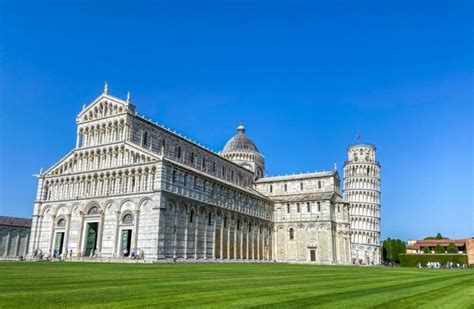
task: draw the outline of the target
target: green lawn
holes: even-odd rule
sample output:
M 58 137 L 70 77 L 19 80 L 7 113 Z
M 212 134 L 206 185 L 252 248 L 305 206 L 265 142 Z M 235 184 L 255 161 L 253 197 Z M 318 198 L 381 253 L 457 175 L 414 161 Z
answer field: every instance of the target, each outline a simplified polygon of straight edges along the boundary
M 33 263 L 1 262 L 0 267 L 0 308 L 49 307 L 130 307 L 155 306 L 172 308 L 186 306 L 209 307 L 251 306 L 274 307 L 309 307 L 354 308 L 378 307 L 389 308 L 474 308 L 474 269 L 464 270 L 440 270 L 428 269 L 326 266 L 270 264 L 122 264 L 37 262 Z

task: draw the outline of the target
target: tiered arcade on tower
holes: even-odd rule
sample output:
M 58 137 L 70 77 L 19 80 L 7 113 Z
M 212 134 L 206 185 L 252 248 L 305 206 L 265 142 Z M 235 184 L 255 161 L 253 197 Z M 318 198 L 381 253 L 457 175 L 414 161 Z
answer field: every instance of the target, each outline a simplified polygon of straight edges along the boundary
M 380 163 L 375 159 L 376 149 L 374 145 L 366 144 L 351 145 L 348 149 L 348 159 L 344 165 L 344 199 L 350 203 L 350 216 L 352 252 L 352 259 L 354 263 L 368 264 L 371 265 L 380 263 L 380 173 Z

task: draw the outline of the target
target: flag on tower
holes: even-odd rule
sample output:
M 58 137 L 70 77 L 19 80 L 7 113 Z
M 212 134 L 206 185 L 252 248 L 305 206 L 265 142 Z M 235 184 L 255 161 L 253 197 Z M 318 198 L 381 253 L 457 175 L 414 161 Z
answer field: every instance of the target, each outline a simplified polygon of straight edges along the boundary
M 356 139 L 359 140 L 361 136 L 360 133 L 357 133 L 356 135 Z

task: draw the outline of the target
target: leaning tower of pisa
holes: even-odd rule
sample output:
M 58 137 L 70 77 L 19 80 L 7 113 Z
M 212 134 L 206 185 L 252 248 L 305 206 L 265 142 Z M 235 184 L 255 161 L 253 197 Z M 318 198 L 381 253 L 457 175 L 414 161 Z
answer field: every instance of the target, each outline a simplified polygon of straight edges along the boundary
M 350 203 L 351 246 L 353 263 L 360 263 L 368 265 L 375 265 L 379 264 L 381 259 L 380 248 L 380 165 L 376 158 L 376 146 L 368 144 L 357 144 L 348 147 L 348 159 L 344 165 L 344 199 Z

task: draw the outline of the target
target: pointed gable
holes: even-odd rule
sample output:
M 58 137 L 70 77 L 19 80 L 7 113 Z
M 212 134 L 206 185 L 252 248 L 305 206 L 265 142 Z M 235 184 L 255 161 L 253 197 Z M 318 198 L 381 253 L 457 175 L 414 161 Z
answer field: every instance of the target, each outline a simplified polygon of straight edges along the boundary
M 104 93 L 98 97 L 91 103 L 84 107 L 82 111 L 77 115 L 76 121 L 78 124 L 89 121 L 96 120 L 112 116 L 129 113 L 134 115 L 135 111 L 135 106 L 128 102 Z
M 76 149 L 71 151 L 44 173 L 47 176 L 53 176 L 68 175 L 74 173 L 90 172 L 96 170 L 112 168 L 119 168 L 126 165 L 135 164 L 141 164 L 156 161 L 158 157 L 154 153 L 139 148 L 132 144 L 126 143 L 119 143 L 121 144 L 109 145 L 104 147 L 100 147 L 88 149 Z M 107 158 L 111 161 L 105 164 L 106 157 Z M 129 158 L 130 162 L 127 162 L 125 158 Z M 117 158 L 114 160 L 110 160 L 113 157 Z

